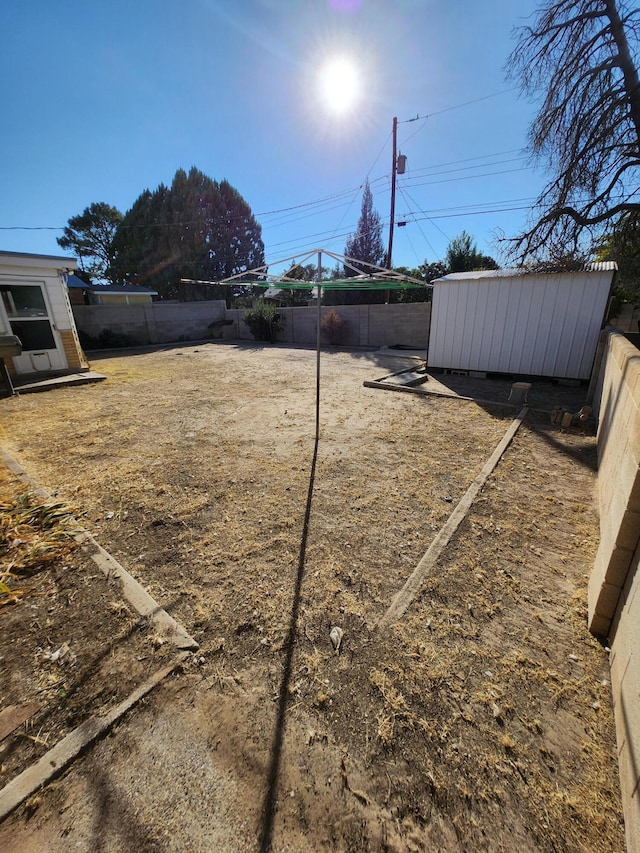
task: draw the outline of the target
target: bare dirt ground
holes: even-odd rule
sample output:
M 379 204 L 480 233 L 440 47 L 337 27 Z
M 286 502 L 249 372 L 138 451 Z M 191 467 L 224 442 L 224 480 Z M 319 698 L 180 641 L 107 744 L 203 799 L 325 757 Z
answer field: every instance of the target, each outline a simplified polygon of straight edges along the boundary
M 201 644 L 200 652 L 66 772 L 0 824 L 0 848 L 7 851 L 200 851 L 354 851 L 491 850 L 611 851 L 624 849 L 607 653 L 586 630 L 586 582 L 597 546 L 594 437 L 559 431 L 546 414 L 532 411 L 402 620 L 383 631 L 377 623 L 511 423 L 513 407 L 365 389 L 363 383 L 412 364 L 380 352 L 322 353 L 320 441 L 314 458 L 315 351 L 219 344 L 91 358 L 107 382 L 0 401 L 0 443 L 43 486 L 72 505 L 79 520 Z M 0 705 L 35 702 L 39 711 L 0 744 L 0 783 L 4 784 L 89 715 L 112 705 L 166 661 L 169 651 L 77 550 L 62 556 L 29 580 L 32 592 L 0 611 Z M 509 383 L 450 378 L 458 393 L 505 402 Z M 576 407 L 585 391 L 535 383 L 535 405 Z M 73 657 L 63 666 L 45 656 L 67 642 Z M 345 631 L 338 655 L 328 636 L 334 625 Z M 11 476 L 4 475 L 4 494 L 17 490 Z

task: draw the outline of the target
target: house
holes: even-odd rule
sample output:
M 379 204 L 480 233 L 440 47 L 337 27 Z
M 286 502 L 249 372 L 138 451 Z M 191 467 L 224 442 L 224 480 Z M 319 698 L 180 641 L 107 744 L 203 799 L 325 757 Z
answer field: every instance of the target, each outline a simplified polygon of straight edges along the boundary
M 433 296 L 428 355 L 429 367 L 464 373 L 492 373 L 528 376 L 543 376 L 555 379 L 588 380 L 592 372 L 599 334 L 608 308 L 613 277 L 617 266 L 613 261 L 593 264 L 577 271 L 528 273 L 515 269 L 505 269 L 448 274 L 433 281 Z
M 81 304 L 103 304 L 115 305 L 130 304 L 148 304 L 152 302 L 152 298 L 158 295 L 156 291 L 150 290 L 134 285 L 100 285 L 88 284 L 74 274 L 69 274 L 67 278 L 67 286 L 69 293 L 69 298 L 72 305 Z
M 77 262 L 72 258 L 0 251 L 0 335 L 16 335 L 22 344 L 22 354 L 5 360 L 10 376 L 44 373 L 67 373 L 90 370 L 80 345 L 66 285 L 66 276 L 77 268 Z

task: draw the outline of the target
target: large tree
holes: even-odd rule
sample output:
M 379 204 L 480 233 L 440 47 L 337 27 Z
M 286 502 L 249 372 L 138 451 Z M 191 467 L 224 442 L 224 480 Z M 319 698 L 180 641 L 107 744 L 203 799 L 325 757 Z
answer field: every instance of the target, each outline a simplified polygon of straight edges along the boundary
M 535 97 L 542 93 L 540 108 L 530 128 L 529 147 L 535 161 L 546 164 L 551 178 L 539 197 L 527 230 L 511 242 L 514 258 L 521 260 L 573 255 L 585 250 L 602 229 L 611 226 L 621 214 L 640 212 L 638 185 L 640 158 L 640 85 L 637 66 L 640 30 L 639 11 L 635 0 L 546 0 L 536 13 L 532 25 L 517 29 L 518 41 L 508 63 L 508 78 L 519 81 L 523 94 Z
M 498 265 L 494 259 L 479 252 L 475 243 L 470 235 L 464 229 L 460 235 L 450 241 L 448 245 L 445 260 L 446 273 L 449 273 L 488 269 L 497 269 Z
M 621 216 L 611 231 L 606 233 L 597 248 L 596 260 L 615 260 L 618 265 L 618 272 L 615 279 L 616 295 L 621 299 L 640 304 L 640 215 L 629 213 Z
M 376 266 L 382 266 L 384 262 L 385 252 L 381 237 L 382 227 L 380 216 L 373 206 L 373 196 L 367 179 L 364 186 L 360 217 L 358 221 L 356 233 L 347 240 L 344 253 L 346 257 L 365 262 L 365 264 L 353 264 L 362 272 L 367 273 L 371 272 L 371 268 L 366 266 L 367 262 Z M 351 277 L 359 273 L 345 265 L 344 277 Z
M 361 273 L 372 273 L 372 268 L 368 265 L 384 266 L 385 250 L 382 241 L 382 226 L 380 216 L 373 206 L 373 196 L 367 179 L 364 186 L 360 217 L 358 221 L 356 233 L 348 238 L 344 252 L 345 256 L 356 261 L 351 265 L 344 265 L 343 273 L 345 278 L 353 277 Z M 372 289 L 366 290 L 344 290 L 328 291 L 324 298 L 325 304 L 350 304 L 383 302 L 385 298 L 385 291 Z
M 226 180 L 216 182 L 194 167 L 187 173 L 181 169 L 177 171 L 170 187 L 162 184 L 154 191 L 145 190 L 126 214 L 114 239 L 114 268 L 123 279 L 153 287 L 163 296 L 183 299 L 221 297 L 231 298 L 235 291 L 233 287 L 214 288 L 206 286 L 180 285 L 182 278 L 206 281 L 217 281 L 264 264 L 264 249 L 260 227 L 246 201 Z
M 98 202 L 90 205 L 80 214 L 69 219 L 68 224 L 63 230 L 63 236 L 57 239 L 58 244 L 65 250 L 71 250 L 77 258 L 83 277 L 94 283 L 116 283 L 111 270 L 113 258 L 113 241 L 115 233 L 123 218 L 122 213 L 116 208 L 104 202 Z

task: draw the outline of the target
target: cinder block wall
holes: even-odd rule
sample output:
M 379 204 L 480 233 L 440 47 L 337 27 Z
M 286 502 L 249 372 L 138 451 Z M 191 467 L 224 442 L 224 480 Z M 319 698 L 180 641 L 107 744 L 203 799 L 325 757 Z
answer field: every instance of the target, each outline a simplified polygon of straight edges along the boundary
M 115 334 L 128 336 L 134 344 L 143 345 L 223 337 L 227 340 L 253 340 L 253 336 L 243 319 L 245 309 L 226 310 L 224 300 L 205 302 L 179 303 L 154 303 L 143 305 L 72 305 L 77 329 L 95 339 L 106 329 Z M 428 342 L 431 311 L 431 303 L 410 303 L 406 304 L 322 307 L 322 316 L 334 309 L 345 322 L 345 334 L 342 344 L 346 346 L 381 346 L 401 344 L 426 349 Z M 317 307 L 279 308 L 284 320 L 284 328 L 278 336 L 278 342 L 303 345 L 316 345 Z M 209 328 L 211 323 L 220 323 L 213 330 Z
M 428 343 L 431 309 L 431 302 L 382 305 L 348 305 L 322 308 L 322 317 L 333 309 L 346 323 L 343 346 L 384 346 L 400 344 L 425 349 Z M 284 327 L 278 338 L 279 342 L 303 345 L 316 345 L 317 306 L 277 309 L 284 319 Z M 226 311 L 226 317 L 233 322 L 225 328 L 225 338 L 231 340 L 253 340 L 252 334 L 243 320 L 244 309 L 235 309 Z
M 589 585 L 589 628 L 595 634 L 608 638 L 611 650 L 610 663 L 621 783 L 628 851 L 640 851 L 640 506 L 640 351 L 618 331 L 610 330 L 607 334 L 594 403 L 599 416 L 598 435 L 600 527 L 600 544 Z
M 212 323 L 222 323 L 225 318 L 225 300 L 215 300 L 206 302 L 168 303 L 153 303 L 141 305 L 72 305 L 73 312 L 78 330 L 94 338 L 98 338 L 101 332 L 108 330 L 115 334 L 126 335 L 136 344 L 142 345 L 174 342 L 182 340 L 196 340 L 212 338 L 217 336 L 222 337 L 222 325 L 213 331 L 208 327 Z

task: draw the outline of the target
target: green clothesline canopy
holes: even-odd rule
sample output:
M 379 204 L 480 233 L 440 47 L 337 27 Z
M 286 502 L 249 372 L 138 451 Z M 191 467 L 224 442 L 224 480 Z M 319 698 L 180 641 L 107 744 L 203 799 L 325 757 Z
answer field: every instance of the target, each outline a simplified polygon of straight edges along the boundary
M 321 290 L 334 290 L 347 289 L 351 290 L 362 289 L 400 289 L 413 288 L 418 289 L 427 287 L 426 283 L 416 283 L 393 279 L 352 277 L 344 279 L 323 281 L 319 282 Z M 294 280 L 282 278 L 268 281 L 244 280 L 233 279 L 233 285 L 298 290 L 315 290 L 318 286 L 317 282 Z M 231 282 L 224 281 L 218 283 L 226 284 Z
M 182 283 L 220 285 L 232 285 L 297 290 L 310 290 L 319 287 L 323 290 L 393 289 L 424 288 L 430 286 L 425 282 L 402 273 L 322 249 L 315 249 L 296 256 L 292 256 L 216 281 L 209 281 L 190 279 L 182 279 Z M 287 277 L 286 272 L 275 274 L 269 272 L 270 267 L 277 268 L 284 264 L 289 264 L 289 269 L 300 267 L 311 259 L 317 262 L 318 271 L 322 269 L 322 258 L 323 254 L 345 268 L 353 271 L 353 275 L 336 280 L 304 281 Z

